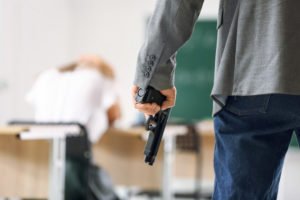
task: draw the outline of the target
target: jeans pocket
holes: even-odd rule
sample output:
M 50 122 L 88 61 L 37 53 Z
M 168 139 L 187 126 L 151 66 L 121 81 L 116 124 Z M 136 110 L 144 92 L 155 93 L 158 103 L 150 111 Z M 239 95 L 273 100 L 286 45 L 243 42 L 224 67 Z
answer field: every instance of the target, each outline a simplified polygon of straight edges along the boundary
M 246 96 L 229 96 L 226 103 L 225 108 L 226 110 L 239 116 L 246 116 L 253 115 L 264 114 L 268 111 L 267 110 L 269 104 L 270 94 L 266 95 L 262 95 Z

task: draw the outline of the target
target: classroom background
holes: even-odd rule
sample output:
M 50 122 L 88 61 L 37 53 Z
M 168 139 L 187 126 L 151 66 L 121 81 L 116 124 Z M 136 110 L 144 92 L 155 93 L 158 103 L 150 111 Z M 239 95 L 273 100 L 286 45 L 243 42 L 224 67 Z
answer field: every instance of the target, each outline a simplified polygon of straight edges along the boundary
M 40 73 L 47 69 L 60 66 L 77 58 L 81 55 L 89 53 L 100 55 L 112 65 L 116 74 L 116 90 L 119 97 L 122 117 L 116 124 L 116 128 L 127 131 L 137 119 L 137 112 L 133 109 L 130 90 L 132 85 L 138 51 L 142 44 L 146 31 L 147 20 L 153 11 L 156 1 L 152 0 L 59 0 L 0 0 L 0 124 L 4 125 L 14 119 L 33 119 L 34 109 L 25 101 L 25 97 Z M 300 154 L 298 149 L 291 147 L 287 157 L 280 188 L 279 199 L 286 200 L 298 199 L 299 193 L 298 187 L 300 183 Z M 219 0 L 207 0 L 204 4 L 199 21 L 216 23 Z M 208 162 L 212 161 L 212 154 L 213 141 L 208 138 L 209 147 L 203 146 L 208 153 L 204 160 Z M 159 163 L 160 168 L 155 170 L 156 176 L 163 176 L 163 161 Z M 177 162 L 182 163 L 189 160 L 181 153 L 178 157 L 183 160 Z M 207 164 L 208 169 L 204 173 L 212 173 L 212 164 Z M 129 190 L 134 194 L 138 185 L 132 185 Z M 116 163 L 128 167 L 125 158 L 119 160 L 124 164 Z M 192 170 L 183 165 L 179 170 Z M 212 185 L 207 183 L 208 191 L 211 191 Z M 178 182 L 179 188 L 187 182 Z M 147 185 L 147 180 L 143 180 L 141 184 Z M 0 199 L 7 196 L 0 193 Z M 141 194 L 140 199 L 148 199 Z M 134 195 L 125 198 L 134 199 Z M 133 151 L 144 151 L 137 148 Z M 4 151 L 0 156 L 6 156 Z M 191 163 L 196 166 L 196 160 Z M 143 145 L 139 143 L 139 147 L 143 148 Z M 0 163 L 3 167 L 7 163 Z M 121 180 L 125 183 L 130 181 Z M 144 164 L 142 159 L 140 165 Z

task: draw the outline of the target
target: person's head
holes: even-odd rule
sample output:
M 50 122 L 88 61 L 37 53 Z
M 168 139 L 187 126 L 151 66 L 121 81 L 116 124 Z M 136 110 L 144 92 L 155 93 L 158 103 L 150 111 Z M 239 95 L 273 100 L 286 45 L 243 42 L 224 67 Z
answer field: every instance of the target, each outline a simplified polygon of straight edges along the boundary
M 80 58 L 75 62 L 70 64 L 59 68 L 59 71 L 62 72 L 68 72 L 76 70 L 78 67 L 83 68 L 81 67 L 95 69 L 99 71 L 99 73 L 100 73 L 106 77 L 112 79 L 114 79 L 114 72 L 112 67 L 104 60 L 99 56 L 92 54 L 81 55 Z

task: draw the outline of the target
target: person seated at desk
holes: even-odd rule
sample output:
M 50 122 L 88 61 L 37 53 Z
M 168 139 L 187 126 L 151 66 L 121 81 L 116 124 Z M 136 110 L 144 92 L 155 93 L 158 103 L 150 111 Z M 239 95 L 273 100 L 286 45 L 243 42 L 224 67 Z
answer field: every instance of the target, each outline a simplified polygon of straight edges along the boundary
M 116 120 L 120 118 L 120 108 L 114 86 L 114 73 L 112 67 L 106 63 L 103 59 L 95 55 L 83 55 L 78 61 L 63 67 L 46 70 L 37 79 L 27 97 L 28 102 L 34 106 L 35 112 L 35 121 L 40 122 L 77 122 L 85 126 L 88 134 L 88 138 L 91 143 L 97 142 L 105 132 L 108 127 L 113 125 Z M 65 193 L 65 200 L 79 200 L 86 199 L 87 190 L 86 173 L 87 165 L 80 160 L 70 157 L 67 152 L 66 157 L 66 170 Z M 69 146 L 72 148 L 78 148 L 75 146 Z M 88 166 L 92 166 L 91 162 Z
M 108 127 L 113 125 L 116 120 L 120 118 L 120 108 L 116 92 L 114 89 L 114 73 L 112 67 L 101 58 L 95 55 L 82 55 L 77 62 L 58 68 L 49 69 L 40 74 L 27 96 L 27 101 L 34 106 L 35 116 L 35 120 L 39 122 L 78 122 L 85 126 L 88 132 L 89 140 L 93 143 L 97 142 Z

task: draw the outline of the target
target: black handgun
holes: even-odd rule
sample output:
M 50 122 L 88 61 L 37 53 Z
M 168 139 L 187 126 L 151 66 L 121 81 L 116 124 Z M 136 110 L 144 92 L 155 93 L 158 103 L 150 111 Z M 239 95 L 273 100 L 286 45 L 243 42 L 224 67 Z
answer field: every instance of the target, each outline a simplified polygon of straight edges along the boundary
M 145 127 L 149 134 L 148 140 L 144 151 L 145 158 L 145 162 L 149 164 L 149 165 L 153 165 L 154 162 L 158 151 L 159 147 L 169 115 L 170 111 L 170 109 L 165 109 L 167 110 L 162 110 L 153 116 L 149 117 L 146 122 Z M 149 86 L 145 89 L 140 88 L 137 93 L 136 97 L 136 101 L 139 103 L 155 103 L 161 106 L 166 99 L 166 97 L 159 92 L 159 91 L 154 88 L 150 86 Z

